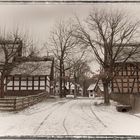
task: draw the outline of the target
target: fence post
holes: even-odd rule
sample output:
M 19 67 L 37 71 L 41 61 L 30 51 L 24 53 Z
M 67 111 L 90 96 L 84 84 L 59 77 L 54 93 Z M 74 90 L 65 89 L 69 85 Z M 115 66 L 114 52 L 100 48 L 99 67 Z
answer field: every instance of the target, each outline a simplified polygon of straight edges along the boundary
M 28 97 L 28 106 L 30 106 L 30 97 Z
M 22 110 L 24 107 L 24 98 L 22 98 Z
M 14 110 L 16 110 L 16 97 L 14 100 Z

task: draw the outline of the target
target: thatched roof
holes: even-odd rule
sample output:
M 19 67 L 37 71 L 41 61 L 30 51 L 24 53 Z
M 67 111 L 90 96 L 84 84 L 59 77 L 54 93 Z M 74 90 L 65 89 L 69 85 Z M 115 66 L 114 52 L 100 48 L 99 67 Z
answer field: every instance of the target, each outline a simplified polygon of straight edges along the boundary
M 117 62 L 122 62 L 129 56 L 127 55 L 136 49 L 134 48 L 137 48 L 136 52 L 138 53 L 135 53 L 131 56 L 128 58 L 126 62 L 140 62 L 140 44 L 138 43 L 128 43 L 130 44 L 125 44 L 125 45 L 120 52 L 117 57 Z M 116 47 L 113 48 L 115 52 L 117 49 L 117 44 Z
M 94 90 L 96 85 L 96 82 L 95 84 L 91 84 L 88 88 L 87 90 Z
M 10 74 L 11 75 L 50 75 L 51 71 L 52 63 L 52 61 L 44 61 L 42 62 L 25 62 L 21 64 L 20 64 L 13 69 Z

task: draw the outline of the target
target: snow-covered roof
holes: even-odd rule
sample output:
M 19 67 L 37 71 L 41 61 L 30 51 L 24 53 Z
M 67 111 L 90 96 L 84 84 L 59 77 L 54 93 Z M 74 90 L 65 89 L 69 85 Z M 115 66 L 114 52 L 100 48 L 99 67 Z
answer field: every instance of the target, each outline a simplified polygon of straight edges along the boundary
M 94 90 L 94 89 L 96 85 L 97 84 L 91 84 L 87 90 Z
M 97 83 L 98 88 L 99 87 L 101 91 L 104 91 L 102 80 L 98 80 Z
M 98 86 L 102 92 L 104 89 L 103 88 L 103 84 L 98 84 Z
M 119 53 L 117 57 L 117 62 L 123 62 L 128 56 L 128 54 L 135 50 L 137 47 L 137 51 L 135 52 L 139 51 L 138 52 L 140 51 L 140 44 L 138 43 L 128 43 L 130 44 L 125 44 L 121 51 Z M 140 53 L 133 53 L 135 54 L 133 55 L 129 58 L 128 57 L 127 62 L 140 62 Z M 115 46 L 114 48 L 114 52 L 118 50 L 117 48 L 117 44 L 115 49 Z
M 104 90 L 103 87 L 102 81 L 100 80 L 98 81 L 96 82 L 98 83 L 91 84 L 87 90 L 94 90 L 96 86 L 98 86 L 102 92 Z
M 12 75 L 16 75 L 14 74 L 19 75 L 50 75 L 52 63 L 52 61 L 43 61 L 41 62 L 25 62 L 21 64 L 20 64 L 12 70 L 10 74 Z

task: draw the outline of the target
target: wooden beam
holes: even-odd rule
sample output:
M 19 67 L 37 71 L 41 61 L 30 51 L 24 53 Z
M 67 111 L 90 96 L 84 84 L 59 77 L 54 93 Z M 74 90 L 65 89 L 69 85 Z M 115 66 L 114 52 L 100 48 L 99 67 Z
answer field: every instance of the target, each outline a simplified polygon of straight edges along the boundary
M 34 76 L 32 76 L 32 90 L 34 90 Z
M 14 92 L 14 75 L 12 78 L 12 89 Z
M 120 88 L 116 79 L 114 79 L 116 83 L 119 93 L 121 93 L 120 90 Z
M 134 87 L 135 81 L 135 77 L 132 83 L 131 92 L 130 93 L 132 94 Z
M 19 78 L 19 91 L 21 91 L 21 75 Z
M 40 75 L 38 78 L 38 90 L 40 90 Z
M 47 76 L 45 76 L 45 89 L 46 91 L 47 80 Z
M 26 90 L 28 90 L 28 77 L 26 77 L 26 81 L 27 85 Z

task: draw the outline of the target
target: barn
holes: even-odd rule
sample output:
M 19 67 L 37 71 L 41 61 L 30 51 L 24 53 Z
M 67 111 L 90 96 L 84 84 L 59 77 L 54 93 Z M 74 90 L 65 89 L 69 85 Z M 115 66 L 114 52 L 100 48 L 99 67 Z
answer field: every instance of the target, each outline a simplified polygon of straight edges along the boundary
M 10 74 L 6 76 L 5 81 L 5 95 L 8 96 L 24 96 L 37 94 L 43 91 L 50 92 L 51 84 L 51 82 L 53 78 L 53 72 L 52 74 L 53 66 L 53 62 L 51 61 L 39 61 L 37 62 L 24 62 L 20 64 L 13 68 L 13 69 L 10 73 Z
M 113 77 L 114 77 L 111 83 L 111 90 L 112 88 L 111 98 L 123 104 L 127 104 L 131 105 L 134 109 L 139 110 L 140 110 L 140 54 L 138 53 L 133 56 L 126 61 L 125 63 L 121 61 L 121 59 L 125 58 L 126 57 L 125 54 L 126 52 L 127 53 L 128 48 L 126 46 L 125 52 L 123 55 L 120 56 L 120 60 L 115 63 L 115 68 L 113 72 Z M 129 47 L 133 47 L 139 44 L 129 44 Z
M 44 56 L 44 57 L 31 56 L 25 57 L 22 52 L 23 50 L 23 44 L 21 40 L 4 40 L 0 42 L 0 88 L 1 96 L 22 96 L 36 94 L 42 91 L 45 91 L 50 92 L 51 87 L 53 79 L 53 58 Z M 4 93 L 3 90 L 3 86 L 4 88 Z

